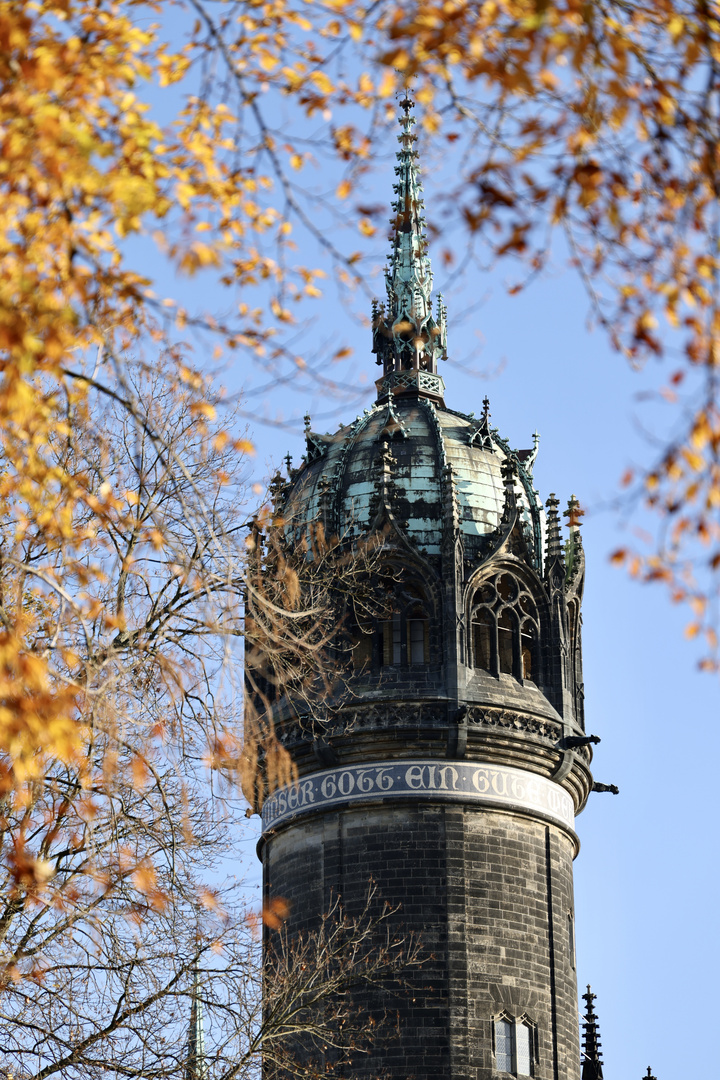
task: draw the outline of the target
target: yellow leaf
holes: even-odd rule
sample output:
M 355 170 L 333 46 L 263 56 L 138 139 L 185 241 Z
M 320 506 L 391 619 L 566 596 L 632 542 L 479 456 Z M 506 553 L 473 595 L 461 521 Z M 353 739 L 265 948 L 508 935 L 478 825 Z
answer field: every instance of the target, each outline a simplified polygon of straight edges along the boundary
M 316 71 L 311 74 L 310 79 L 320 91 L 322 93 L 328 95 L 334 91 L 335 86 L 325 73 L 321 71 Z
M 681 451 L 684 458 L 691 470 L 698 472 L 702 470 L 704 466 L 704 460 L 702 456 L 692 451 L 686 447 Z
M 340 182 L 336 190 L 336 196 L 342 200 L 346 199 L 352 190 L 352 183 L 346 179 Z
M 395 89 L 397 81 L 395 73 L 390 70 L 385 70 L 378 89 L 378 94 L 380 98 L 386 98 L 391 96 Z M 407 60 L 405 64 L 400 64 L 396 58 L 395 63 L 397 67 L 401 69 L 407 65 Z
M 193 415 L 200 415 L 209 419 L 214 419 L 216 415 L 216 409 L 209 403 L 205 401 L 198 401 L 191 404 L 190 408 Z
M 677 42 L 682 35 L 685 24 L 683 17 L 676 12 L 671 18 L 668 24 L 668 31 L 674 42 Z
M 538 74 L 538 80 L 543 87 L 548 90 L 555 90 L 559 84 L 559 79 L 552 71 L 545 69 Z

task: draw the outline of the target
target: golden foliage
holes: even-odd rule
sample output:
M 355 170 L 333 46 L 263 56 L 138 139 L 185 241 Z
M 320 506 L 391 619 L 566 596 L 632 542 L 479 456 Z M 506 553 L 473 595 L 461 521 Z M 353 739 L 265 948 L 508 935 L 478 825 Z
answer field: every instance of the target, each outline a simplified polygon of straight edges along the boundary
M 182 337 L 189 328 L 216 338 L 216 347 L 262 360 L 283 355 L 282 332 L 295 326 L 294 303 L 319 297 L 321 271 L 295 264 L 293 228 L 300 223 L 331 256 L 345 284 L 358 281 L 358 251 L 344 253 L 314 219 L 297 186 L 314 161 L 303 140 L 271 123 L 264 101 L 281 101 L 290 114 L 319 126 L 318 144 L 343 170 L 332 183 L 354 235 L 369 240 L 377 231 L 372 210 L 351 204 L 378 130 L 394 111 L 392 93 L 413 79 L 425 136 L 450 149 L 460 137 L 465 148 L 458 189 L 447 196 L 468 231 L 486 242 L 496 257 L 524 262 L 529 276 L 543 269 L 559 230 L 586 283 L 597 318 L 632 365 L 673 350 L 684 358 L 667 385 L 666 401 L 678 405 L 683 375 L 691 372 L 692 391 L 679 435 L 638 482 L 647 504 L 671 523 L 645 558 L 628 561 L 647 579 L 667 581 L 676 600 L 717 594 L 720 567 L 717 374 L 720 352 L 719 255 L 720 5 L 698 0 L 662 0 L 658 3 L 515 0 L 414 0 L 365 8 L 352 0 L 193 5 L 191 17 L 173 0 L 145 5 L 124 0 L 100 5 L 83 0 L 21 0 L 0 10 L 0 497 L 0 516 L 13 523 L 16 543 L 30 535 L 72 568 L 74 592 L 63 597 L 80 621 L 98 619 L 92 588 L 103 572 L 87 554 L 105 524 L 128 517 L 133 506 L 113 483 L 93 488 L 84 470 L 52 451 L 87 416 L 92 390 L 124 399 L 124 356 L 165 350 L 198 421 L 213 422 L 206 385 L 183 356 Z M 64 570 L 49 580 L 35 574 L 35 597 L 26 611 L 4 599 L 0 744 L 8 754 L 3 783 L 15 783 L 39 774 L 50 757 L 68 761 L 83 738 L 79 719 L 85 707 L 70 664 L 59 681 L 35 641 L 44 603 L 61 603 Z M 173 273 L 205 276 L 242 297 L 214 318 L 159 297 L 131 238 L 154 249 Z M 159 554 L 167 543 L 161 523 L 147 537 Z M 299 594 L 289 575 L 283 601 L 291 609 Z M 712 637 L 711 603 L 697 622 Z M 303 358 L 287 354 L 297 371 L 307 370 Z M 370 119 L 361 132 L 358 110 Z

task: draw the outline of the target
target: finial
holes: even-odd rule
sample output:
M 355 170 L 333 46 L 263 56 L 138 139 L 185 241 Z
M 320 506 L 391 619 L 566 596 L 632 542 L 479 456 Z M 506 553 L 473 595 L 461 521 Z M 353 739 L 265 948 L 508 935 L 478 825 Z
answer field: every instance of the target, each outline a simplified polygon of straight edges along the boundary
M 563 548 L 560 527 L 560 521 L 558 511 L 559 501 L 553 492 L 546 502 L 547 514 L 547 527 L 546 550 L 548 560 L 556 558 L 562 559 L 563 555 Z
M 583 1062 L 581 1080 L 603 1080 L 602 1056 L 597 1017 L 594 1010 L 593 1003 L 596 999 L 596 995 L 592 993 L 590 985 L 587 985 L 587 992 L 583 995 L 583 999 L 586 1003 L 586 1011 L 583 1018 Z
M 656 1080 L 656 1078 L 652 1075 L 650 1066 L 648 1066 L 647 1069 L 647 1073 L 643 1080 Z
M 585 512 L 581 507 L 574 493 L 568 502 L 567 508 L 562 515 L 568 519 L 567 524 L 572 532 L 580 528 L 581 518 L 584 516 Z
M 483 400 L 483 409 L 481 417 L 481 423 L 485 428 L 489 428 L 490 414 L 490 404 L 489 399 L 486 395 Z
M 286 466 L 288 477 L 292 477 L 292 458 L 290 453 L 288 452 L 284 458 L 284 462 Z
M 311 424 L 311 418 L 308 412 L 304 416 L 304 427 L 306 436 L 309 433 Z
M 398 180 L 393 186 L 394 193 L 390 263 L 385 273 L 388 309 L 373 305 L 373 348 L 386 376 L 394 371 L 415 370 L 437 374 L 437 360 L 446 358 L 446 308 L 438 297 L 437 314 L 433 316 L 432 293 L 433 276 L 427 251 L 423 200 L 415 147 L 413 100 L 407 87 L 400 103 L 401 114 L 398 118 L 401 130 L 398 140 L 400 144 L 395 171 Z
M 196 961 L 193 967 L 193 982 L 190 1021 L 188 1034 L 187 1055 L 185 1074 L 186 1080 L 207 1080 L 208 1070 L 205 1054 L 204 1029 L 202 1002 L 200 997 L 199 973 Z

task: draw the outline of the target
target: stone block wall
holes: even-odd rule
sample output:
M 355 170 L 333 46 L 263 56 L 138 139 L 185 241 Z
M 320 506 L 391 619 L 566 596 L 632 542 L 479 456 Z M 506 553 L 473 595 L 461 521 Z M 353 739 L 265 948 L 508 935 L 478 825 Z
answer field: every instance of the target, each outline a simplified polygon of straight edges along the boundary
M 366 808 L 347 809 L 303 819 L 268 837 L 263 853 L 267 894 L 290 901 L 289 933 L 309 931 L 338 894 L 348 916 L 361 911 L 371 881 L 376 885 L 376 905 L 386 902 L 397 909 L 392 917 L 399 934 L 420 936 L 424 961 L 401 985 L 388 983 L 357 995 L 354 1007 L 377 1019 L 379 1035 L 369 1054 L 358 1054 L 344 1075 L 355 1080 L 493 1080 L 510 1075 L 496 1071 L 492 1020 L 502 1014 L 533 1023 L 537 1055 L 532 1074 L 540 1080 L 577 1080 L 580 1071 L 576 980 L 572 950 L 572 840 L 561 828 L 523 815 L 454 805 L 392 803 Z

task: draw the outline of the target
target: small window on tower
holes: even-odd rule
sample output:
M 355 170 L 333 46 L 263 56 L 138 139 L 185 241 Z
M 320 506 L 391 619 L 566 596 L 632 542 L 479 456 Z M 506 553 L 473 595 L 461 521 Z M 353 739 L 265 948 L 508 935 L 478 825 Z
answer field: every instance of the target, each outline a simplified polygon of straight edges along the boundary
M 531 1032 L 530 1028 L 525 1022 L 520 1022 L 515 1026 L 516 1044 L 516 1061 L 517 1059 L 516 1071 L 519 1076 L 528 1076 L 532 1075 Z
M 417 618 L 408 620 L 408 640 L 409 660 L 411 665 L 417 665 L 424 664 L 427 659 L 426 655 L 427 627 L 426 620 Z
M 481 610 L 477 615 L 473 624 L 474 667 L 487 671 L 492 671 L 493 667 L 492 655 L 493 651 L 493 616 L 486 610 Z
M 353 643 L 352 650 L 353 667 L 356 672 L 369 668 L 372 663 L 373 641 L 372 635 L 361 633 L 359 638 Z
M 572 967 L 575 968 L 575 939 L 574 922 L 572 914 L 568 914 L 568 945 L 570 962 Z
M 505 1015 L 494 1021 L 494 1047 L 497 1072 L 510 1074 L 516 1077 L 531 1077 L 534 1073 L 534 1064 L 537 1059 L 535 1027 L 525 1018 L 518 1020 Z
M 521 637 L 522 667 L 522 677 L 525 679 L 535 679 L 537 682 L 537 636 L 535 627 L 531 621 L 526 619 L 522 626 Z
M 514 675 L 514 630 L 517 622 L 508 608 L 502 611 L 498 624 L 499 669 L 501 673 Z
M 514 1026 L 508 1019 L 502 1018 L 495 1022 L 495 1048 L 496 1062 L 498 1071 L 513 1072 L 513 1030 Z
M 383 666 L 399 666 L 402 662 L 402 644 L 401 619 L 399 614 L 395 614 L 391 619 L 382 623 L 382 650 Z

